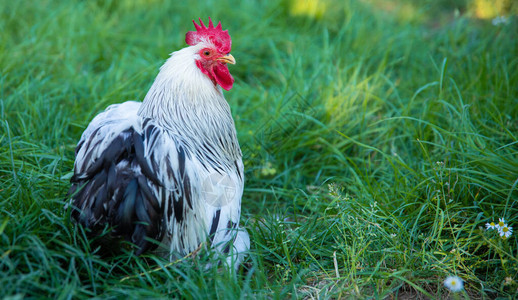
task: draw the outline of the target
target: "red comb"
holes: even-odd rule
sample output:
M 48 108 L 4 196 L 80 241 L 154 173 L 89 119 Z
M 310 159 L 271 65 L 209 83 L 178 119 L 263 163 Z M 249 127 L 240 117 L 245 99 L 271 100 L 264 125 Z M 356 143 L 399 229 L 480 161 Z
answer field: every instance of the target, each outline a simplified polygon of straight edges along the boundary
M 187 32 L 185 40 L 187 44 L 192 46 L 204 40 L 213 43 L 216 48 L 222 53 L 229 53 L 231 49 L 231 39 L 228 30 L 223 31 L 221 23 L 220 21 L 215 28 L 210 17 L 209 18 L 209 25 L 207 28 L 204 24 L 201 19 L 199 19 L 200 25 L 199 25 L 193 20 L 196 31 L 191 31 Z

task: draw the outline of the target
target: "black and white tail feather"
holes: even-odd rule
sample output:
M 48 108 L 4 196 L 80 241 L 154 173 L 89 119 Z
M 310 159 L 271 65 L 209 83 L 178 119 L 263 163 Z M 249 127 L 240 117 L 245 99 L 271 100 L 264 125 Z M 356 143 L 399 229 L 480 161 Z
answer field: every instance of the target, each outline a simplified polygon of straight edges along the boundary
M 95 117 L 84 132 L 76 148 L 76 157 L 70 191 L 72 211 L 72 218 L 95 234 L 110 226 L 114 237 L 121 237 L 135 244 L 137 254 L 158 248 L 155 240 L 160 242 L 157 252 L 167 254 L 171 260 L 180 255 L 185 255 L 197 249 L 200 244 L 208 240 L 217 252 L 227 254 L 227 262 L 237 267 L 250 247 L 248 232 L 239 228 L 240 210 L 244 179 L 242 158 L 230 109 L 219 87 L 197 69 L 195 63 L 199 50 L 207 46 L 203 41 L 198 44 L 173 53 L 162 67 L 143 103 L 130 101 L 111 106 L 105 111 Z

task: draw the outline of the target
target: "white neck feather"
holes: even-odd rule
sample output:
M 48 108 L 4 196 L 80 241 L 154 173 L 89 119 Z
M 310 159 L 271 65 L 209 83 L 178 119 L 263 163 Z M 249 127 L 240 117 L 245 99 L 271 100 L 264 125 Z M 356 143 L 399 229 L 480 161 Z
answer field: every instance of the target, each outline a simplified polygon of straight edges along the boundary
M 147 117 L 159 120 L 164 117 L 168 118 L 167 114 L 178 105 L 185 106 L 184 108 L 194 108 L 208 104 L 207 101 L 217 101 L 224 100 L 221 88 L 213 83 L 195 64 L 195 60 L 199 58 L 198 51 L 207 45 L 200 43 L 195 46 L 187 47 L 172 53 L 170 58 L 165 62 L 145 98 L 138 114 L 143 117 Z
M 229 106 L 223 95 L 221 87 L 214 84 L 196 65 L 195 60 L 199 58 L 199 51 L 208 45 L 202 42 L 194 46 L 187 47 L 173 53 L 161 68 L 159 73 L 147 94 L 138 112 L 139 116 L 152 119 L 174 134 L 182 138 L 185 143 L 202 144 L 207 142 L 216 145 L 220 145 L 222 139 L 227 141 L 223 146 L 227 151 L 240 156 L 241 154 L 237 140 L 235 129 Z

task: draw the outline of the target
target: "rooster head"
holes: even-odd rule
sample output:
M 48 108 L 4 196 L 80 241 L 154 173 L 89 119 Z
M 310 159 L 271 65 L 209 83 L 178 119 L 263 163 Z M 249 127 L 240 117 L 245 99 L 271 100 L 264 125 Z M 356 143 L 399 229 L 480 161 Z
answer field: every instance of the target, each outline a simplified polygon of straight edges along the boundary
M 224 89 L 228 91 L 232 88 L 234 80 L 228 69 L 227 63 L 235 64 L 235 58 L 230 54 L 231 46 L 231 39 L 228 30 L 223 31 L 220 21 L 216 27 L 214 26 L 210 17 L 208 27 L 206 27 L 200 17 L 199 21 L 199 25 L 193 20 L 196 31 L 189 31 L 186 35 L 186 44 L 193 46 L 198 44 L 203 41 L 207 46 L 198 51 L 199 58 L 195 59 L 197 67 L 212 80 L 214 84 L 218 84 Z

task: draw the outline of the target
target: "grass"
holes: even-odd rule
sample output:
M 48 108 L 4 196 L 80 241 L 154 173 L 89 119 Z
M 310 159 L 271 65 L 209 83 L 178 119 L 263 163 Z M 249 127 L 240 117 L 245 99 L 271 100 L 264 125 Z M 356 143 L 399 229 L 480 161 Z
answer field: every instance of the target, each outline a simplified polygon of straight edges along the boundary
M 158 0 L 118 1 L 0 1 L 0 204 L 0 294 L 9 299 L 45 297 L 60 299 L 97 297 L 260 298 L 444 298 L 453 296 L 442 284 L 447 275 L 458 275 L 466 282 L 460 298 L 514 297 L 518 292 L 518 240 L 515 234 L 504 240 L 494 231 L 486 231 L 484 224 L 502 217 L 517 230 L 518 222 L 518 24 L 515 16 L 506 24 L 492 25 L 490 20 L 477 19 L 467 1 L 448 2 L 418 1 L 286 1 L 210 1 L 190 5 Z M 231 105 L 245 159 L 247 181 L 242 206 L 242 222 L 251 235 L 252 247 L 245 269 L 236 274 L 203 267 L 211 258 L 203 251 L 174 265 L 150 254 L 139 258 L 130 253 L 102 259 L 81 232 L 72 225 L 63 206 L 74 158 L 74 147 L 87 123 L 109 104 L 143 98 L 167 54 L 184 46 L 184 33 L 192 28 L 191 19 L 210 15 L 231 32 L 237 64 L 230 69 L 237 81 L 226 97 Z M 516 15 L 516 5 L 507 11 Z

